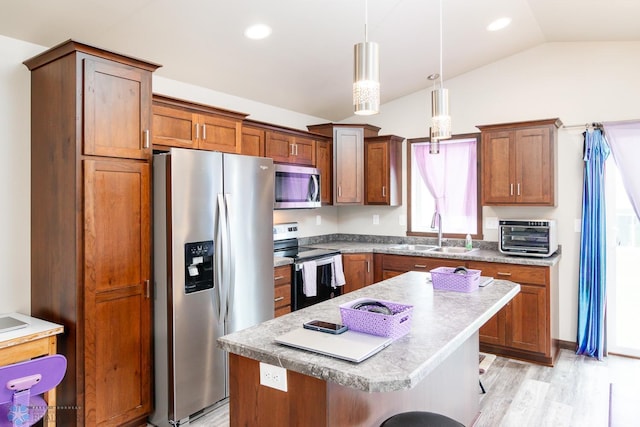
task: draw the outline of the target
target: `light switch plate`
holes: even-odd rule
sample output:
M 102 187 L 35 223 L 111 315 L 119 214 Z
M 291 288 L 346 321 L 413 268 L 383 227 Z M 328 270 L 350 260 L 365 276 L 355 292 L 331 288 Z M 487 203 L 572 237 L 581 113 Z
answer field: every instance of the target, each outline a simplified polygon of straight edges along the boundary
M 260 362 L 260 384 L 269 387 L 283 391 L 287 393 L 287 372 L 284 368 Z
M 402 226 L 406 226 L 407 224 L 407 218 L 406 214 L 403 214 L 399 215 L 399 225 Z
M 580 233 L 581 232 L 582 224 L 582 220 L 579 218 L 575 219 L 574 220 L 574 230 L 576 233 Z
M 321 218 L 321 215 L 316 215 L 316 225 L 320 226 L 322 222 Z
M 379 223 L 379 215 L 375 214 L 373 216 L 373 225 L 378 225 Z

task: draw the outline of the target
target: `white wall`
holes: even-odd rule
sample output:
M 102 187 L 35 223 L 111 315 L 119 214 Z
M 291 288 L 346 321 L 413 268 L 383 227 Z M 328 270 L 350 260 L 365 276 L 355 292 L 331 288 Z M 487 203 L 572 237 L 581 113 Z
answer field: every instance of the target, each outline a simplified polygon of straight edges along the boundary
M 634 119 L 640 118 L 638 103 L 640 92 L 637 73 L 640 68 L 640 42 L 623 42 L 619 43 L 552 43 L 539 46 L 447 81 L 445 85 L 449 90 L 451 115 L 454 133 L 477 132 L 476 125 L 559 117 L 567 125 Z M 552 208 L 484 207 L 483 217 L 516 218 L 554 218 L 558 221 L 560 242 L 563 252 L 560 266 L 560 339 L 570 341 L 576 340 L 579 249 L 579 234 L 574 229 L 574 221 L 581 217 L 582 169 L 582 128 L 559 130 L 559 146 L 558 207 Z M 425 90 L 383 105 L 380 114 L 367 119 L 369 123 L 381 127 L 381 134 L 395 134 L 409 138 L 427 136 L 430 111 L 430 92 Z M 366 234 L 403 235 L 404 229 L 398 226 L 398 219 L 407 212 L 406 205 L 398 208 L 359 207 L 339 208 L 339 231 Z M 497 231 L 484 228 L 484 240 L 497 241 Z M 372 213 L 380 213 L 380 225 L 372 226 Z M 361 118 L 353 117 L 343 121 L 347 123 L 360 122 Z

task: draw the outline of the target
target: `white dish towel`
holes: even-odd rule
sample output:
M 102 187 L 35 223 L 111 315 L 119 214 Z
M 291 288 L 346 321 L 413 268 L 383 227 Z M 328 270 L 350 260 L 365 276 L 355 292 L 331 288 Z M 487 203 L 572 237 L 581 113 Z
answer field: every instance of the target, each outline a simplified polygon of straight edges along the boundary
M 341 254 L 339 254 L 334 256 L 332 266 L 332 279 L 331 284 L 334 288 L 339 286 L 343 286 L 346 282 L 343 270 L 342 262 L 342 258 Z
M 302 286 L 304 295 L 308 297 L 315 297 L 317 294 L 317 265 L 315 261 L 311 260 L 302 263 L 302 270 L 303 282 Z

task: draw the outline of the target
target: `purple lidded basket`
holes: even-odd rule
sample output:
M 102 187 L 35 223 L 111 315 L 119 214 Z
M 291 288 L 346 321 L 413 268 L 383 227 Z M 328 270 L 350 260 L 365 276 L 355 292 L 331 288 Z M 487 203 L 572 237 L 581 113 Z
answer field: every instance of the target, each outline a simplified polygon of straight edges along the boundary
M 396 302 L 366 298 L 359 298 L 343 304 L 339 306 L 343 323 L 351 330 L 379 336 L 389 337 L 396 339 L 405 335 L 411 330 L 411 322 L 413 311 L 413 305 L 402 304 Z M 386 306 L 392 311 L 392 315 L 385 314 L 364 310 L 351 308 L 357 304 L 366 301 L 376 301 Z
M 479 286 L 481 270 L 467 269 L 465 274 L 453 273 L 456 269 L 452 267 L 438 267 L 430 271 L 432 279 L 433 289 L 448 290 L 462 292 L 471 292 L 477 290 Z

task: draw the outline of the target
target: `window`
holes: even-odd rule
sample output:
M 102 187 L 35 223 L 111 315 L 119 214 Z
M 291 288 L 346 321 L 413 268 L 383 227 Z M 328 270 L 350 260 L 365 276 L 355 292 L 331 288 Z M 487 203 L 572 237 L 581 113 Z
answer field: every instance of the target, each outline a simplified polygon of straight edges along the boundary
M 440 141 L 438 154 L 430 154 L 429 150 L 431 143 L 429 138 L 408 139 L 408 166 L 407 170 L 408 194 L 408 225 L 407 234 L 417 236 L 434 236 L 438 232 L 431 227 L 433 215 L 436 211 L 440 213 L 442 220 L 442 233 L 448 237 L 463 238 L 470 233 L 474 239 L 482 239 L 482 221 L 479 194 L 479 163 L 478 159 L 480 134 L 453 135 L 451 139 Z

